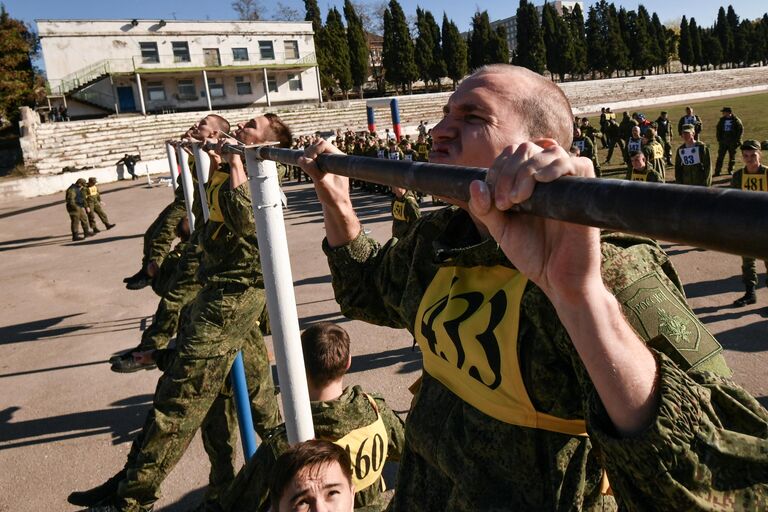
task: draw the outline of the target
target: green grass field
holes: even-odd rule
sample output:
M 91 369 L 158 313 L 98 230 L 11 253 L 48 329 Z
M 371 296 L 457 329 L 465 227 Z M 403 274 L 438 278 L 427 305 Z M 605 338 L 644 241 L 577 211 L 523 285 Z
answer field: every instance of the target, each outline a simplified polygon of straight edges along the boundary
M 721 115 L 720 111 L 722 107 L 729 106 L 733 108 L 734 114 L 740 118 L 744 125 L 744 139 L 755 139 L 759 141 L 768 140 L 768 92 L 753 95 L 714 99 L 695 102 L 632 108 L 630 112 L 642 112 L 652 121 L 659 117 L 661 110 L 666 110 L 673 126 L 673 137 L 672 142 L 674 162 L 674 151 L 683 142 L 677 134 L 677 122 L 685 113 L 685 106 L 689 105 L 693 107 L 695 113 L 702 118 L 703 128 L 701 140 L 710 146 L 713 167 L 717 153 L 717 146 L 715 134 L 716 125 Z M 619 177 L 619 169 L 623 172 L 625 168 L 618 157 L 615 150 L 611 165 L 603 166 L 603 173 Z M 729 179 L 727 175 L 715 178 L 715 184 L 727 183 Z M 667 168 L 667 180 L 674 180 L 674 168 Z M 606 158 L 607 150 L 598 150 L 601 164 Z M 589 122 L 595 126 L 599 126 L 599 116 L 592 116 Z M 736 159 L 736 169 L 743 166 L 739 150 Z M 763 152 L 763 164 L 768 163 L 768 156 Z M 615 111 L 617 115 L 617 121 L 621 120 L 621 111 Z M 727 155 L 724 167 L 727 172 Z

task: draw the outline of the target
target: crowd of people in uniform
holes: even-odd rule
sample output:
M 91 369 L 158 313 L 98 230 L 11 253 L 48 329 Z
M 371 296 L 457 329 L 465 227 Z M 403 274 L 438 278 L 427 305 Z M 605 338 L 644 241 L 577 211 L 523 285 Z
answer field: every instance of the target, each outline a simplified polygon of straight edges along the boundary
M 126 282 L 151 286 L 160 298 L 155 315 L 137 347 L 110 359 L 114 371 L 127 372 L 158 367 L 162 372 L 142 430 L 135 437 L 123 469 L 92 490 L 71 493 L 69 502 L 96 511 L 148 511 L 159 498 L 160 487 L 199 429 L 211 464 L 209 484 L 197 511 L 372 510 L 410 511 L 712 509 L 731 503 L 749 511 L 768 507 L 768 411 L 733 381 L 719 343 L 689 310 L 679 278 L 663 249 L 653 241 L 552 220 L 507 214 L 507 209 L 529 198 L 535 185 L 569 175 L 592 177 L 597 173 L 590 160 L 573 155 L 574 130 L 569 102 L 555 84 L 523 68 L 492 64 L 464 79 L 445 107 L 445 116 L 432 130 L 426 158 L 436 163 L 489 168 L 486 182 L 473 182 L 468 203 L 440 197 L 450 205 L 412 219 L 384 245 L 367 236 L 353 208 L 350 179 L 322 172 L 315 163 L 319 154 L 348 152 L 386 158 L 421 159 L 419 149 L 348 132 L 331 141 L 320 138 L 292 140 L 290 129 L 273 113 L 231 127 L 225 118 L 211 113 L 190 128 L 181 139 L 207 143 L 210 166 L 205 193 L 210 216 L 203 218 L 201 198 L 194 196 L 195 225 L 186 222 L 183 188 L 146 231 L 141 269 Z M 409 389 L 415 394 L 405 425 L 380 396 L 343 385 L 352 341 L 340 326 L 321 322 L 303 331 L 301 339 L 317 440 L 288 447 L 263 337 L 269 330 L 262 275 L 244 158 L 226 145 L 267 143 L 305 146 L 300 169 L 310 178 L 322 209 L 326 236 L 320 248 L 328 258 L 336 301 L 345 317 L 410 331 L 422 352 L 423 372 Z M 234 470 L 236 423 L 228 374 L 237 352 L 243 353 L 255 429 L 264 442 L 242 469 Z M 740 141 L 746 168 L 732 175 L 739 188 L 765 187 L 766 172 L 751 141 Z M 382 475 L 385 460 L 400 460 L 394 495 L 385 496 Z M 680 131 L 695 136 L 695 124 L 685 122 Z M 415 144 L 428 144 L 427 132 Z M 643 153 L 626 155 L 629 163 Z

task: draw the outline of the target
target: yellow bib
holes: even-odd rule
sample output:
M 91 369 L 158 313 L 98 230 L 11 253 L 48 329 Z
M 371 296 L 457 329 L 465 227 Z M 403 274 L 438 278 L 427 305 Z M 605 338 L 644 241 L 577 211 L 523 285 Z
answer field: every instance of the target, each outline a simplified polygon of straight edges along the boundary
M 658 160 L 663 159 L 664 155 L 664 149 L 662 145 L 657 143 L 653 143 L 655 144 L 652 144 L 654 159 Z
M 437 272 L 424 295 L 417 314 L 414 332 L 422 351 L 425 370 L 463 400 L 484 413 L 500 421 L 515 425 L 574 435 L 587 435 L 584 420 L 566 420 L 538 412 L 530 401 L 519 367 L 517 346 L 520 304 L 528 279 L 516 270 L 501 266 L 464 268 L 460 267 L 444 267 Z
M 92 196 L 96 196 L 98 193 L 97 186 L 95 185 L 93 186 L 87 187 L 87 196 L 92 197 Z
M 223 185 L 228 182 L 229 174 L 222 172 L 216 171 L 210 179 L 206 191 L 207 199 L 209 210 L 209 220 L 214 222 L 223 223 L 224 219 L 219 203 L 219 193 Z
M 373 398 L 366 394 L 364 394 L 376 412 L 377 416 L 376 420 L 370 425 L 355 429 L 333 443 L 345 449 L 349 455 L 352 462 L 352 475 L 356 492 L 362 490 L 381 480 L 383 490 L 384 482 L 381 477 L 388 452 L 388 437 L 386 428 Z
M 632 172 L 631 177 L 631 181 L 647 181 L 647 174 L 648 174 L 646 170 L 638 171 L 637 171 L 633 169 Z
M 392 214 L 395 219 L 401 221 L 405 221 L 406 219 L 404 211 L 405 207 L 405 202 L 402 200 L 394 200 L 392 207 Z
M 761 166 L 758 173 L 752 174 L 746 172 L 746 167 L 742 172 L 742 177 L 741 186 L 742 190 L 751 191 L 760 191 L 764 192 L 768 191 L 768 180 L 766 174 L 767 168 Z

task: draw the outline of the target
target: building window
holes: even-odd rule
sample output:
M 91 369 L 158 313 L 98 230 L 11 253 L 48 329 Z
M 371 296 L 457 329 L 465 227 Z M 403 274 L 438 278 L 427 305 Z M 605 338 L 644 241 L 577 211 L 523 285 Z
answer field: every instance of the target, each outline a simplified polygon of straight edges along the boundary
M 159 56 L 157 45 L 157 43 L 153 42 L 139 42 L 140 45 L 142 60 L 143 63 L 160 63 Z
M 267 73 L 267 79 L 268 91 L 272 93 L 277 93 L 278 91 L 278 86 L 277 79 L 276 75 Z
M 247 77 L 241 76 L 235 76 L 235 80 L 236 88 L 237 95 L 252 95 L 252 89 L 250 81 Z
M 291 75 L 288 75 L 288 82 L 290 91 L 302 91 L 303 89 L 302 82 L 300 74 L 295 74 Z
M 194 80 L 188 79 L 183 80 L 178 80 L 177 87 L 179 99 L 183 99 L 192 100 L 196 99 L 197 92 L 195 87 Z
M 172 49 L 174 57 L 174 62 L 178 63 L 181 62 L 190 62 L 190 56 L 188 44 L 187 42 L 172 42 Z
M 248 50 L 247 48 L 233 48 L 233 60 L 236 61 L 246 61 L 246 63 L 249 59 Z
M 217 67 L 221 65 L 219 50 L 216 48 L 203 48 L 204 62 L 205 66 L 210 66 Z
M 285 40 L 284 45 L 285 59 L 299 59 L 298 41 L 294 40 Z
M 147 82 L 147 93 L 149 101 L 166 101 L 166 94 L 162 82 Z
M 220 79 L 212 78 L 208 78 L 208 84 L 210 96 L 212 98 L 217 98 L 224 97 L 225 95 L 223 83 L 221 83 Z
M 275 57 L 273 45 L 272 41 L 259 41 L 259 50 L 261 59 L 268 60 L 274 60 Z

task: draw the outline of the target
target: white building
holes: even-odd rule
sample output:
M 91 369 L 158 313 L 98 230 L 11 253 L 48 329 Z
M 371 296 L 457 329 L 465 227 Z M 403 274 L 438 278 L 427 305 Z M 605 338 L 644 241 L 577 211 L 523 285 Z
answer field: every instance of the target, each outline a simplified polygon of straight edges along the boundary
M 516 16 L 512 16 L 501 20 L 492 21 L 491 26 L 494 30 L 499 26 L 504 26 L 506 30 L 508 47 L 510 54 L 516 49 L 517 43 L 517 31 Z M 558 13 L 562 16 L 564 8 L 571 12 L 578 4 L 583 13 L 584 6 L 582 0 L 574 1 L 565 1 L 557 0 L 548 3 L 553 5 Z M 541 21 L 542 11 L 543 13 L 543 5 L 541 5 L 536 7 Z
M 190 110 L 199 110 L 320 101 L 319 81 L 311 22 L 134 20 L 36 20 L 51 95 L 65 98 L 71 117 L 90 116 L 129 112 L 154 113 Z

